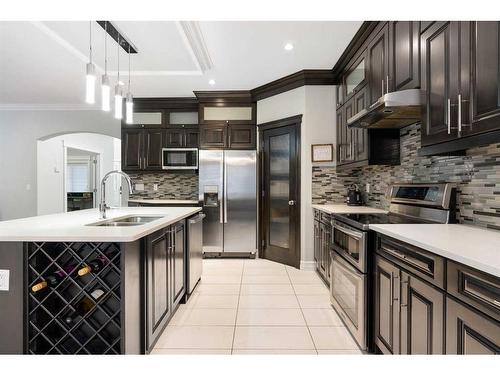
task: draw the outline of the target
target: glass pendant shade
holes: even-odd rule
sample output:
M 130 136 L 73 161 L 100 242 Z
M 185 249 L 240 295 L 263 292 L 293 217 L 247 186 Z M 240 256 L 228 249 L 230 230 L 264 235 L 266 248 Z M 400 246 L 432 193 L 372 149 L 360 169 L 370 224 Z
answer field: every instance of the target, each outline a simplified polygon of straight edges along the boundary
M 89 62 L 86 66 L 86 103 L 90 104 L 94 104 L 95 102 L 95 83 L 96 81 L 95 68 L 94 64 L 90 63 Z
M 110 111 L 110 85 L 109 78 L 107 75 L 103 75 L 102 78 L 101 90 L 102 110 L 108 112 L 106 111 Z
M 133 98 L 131 93 L 129 92 L 128 91 L 126 98 L 126 123 L 129 124 L 133 124 Z
M 122 119 L 123 115 L 123 98 L 122 89 L 121 87 L 118 83 L 115 87 L 115 106 L 114 117 L 117 119 Z

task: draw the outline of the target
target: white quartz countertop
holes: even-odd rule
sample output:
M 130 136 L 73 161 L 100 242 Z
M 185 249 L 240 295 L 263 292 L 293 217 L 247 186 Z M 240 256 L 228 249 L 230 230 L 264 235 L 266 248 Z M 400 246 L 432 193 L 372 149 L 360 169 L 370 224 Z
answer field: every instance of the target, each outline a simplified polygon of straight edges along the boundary
M 39 216 L 7 221 L 0 221 L 0 242 L 11 242 L 15 241 L 32 242 L 46 241 L 51 242 L 132 242 L 180 220 L 201 211 L 201 207 L 132 207 L 111 209 L 107 210 L 107 219 L 100 219 L 98 209 L 92 209 L 56 214 Z M 129 215 L 159 216 L 159 219 L 141 225 L 122 227 L 110 227 L 88 226 L 89 224 Z
M 444 257 L 496 276 L 500 278 L 500 232 L 467 225 L 457 224 L 375 224 L 370 226 L 370 229 L 418 247 Z
M 175 204 L 183 205 L 190 204 L 196 204 L 200 203 L 196 200 L 183 200 L 161 199 L 129 199 L 128 201 L 133 203 L 148 204 L 154 205 L 155 204 L 170 204 L 168 205 Z
M 324 204 L 326 205 L 313 204 L 312 207 L 327 213 L 334 214 L 359 214 L 382 213 L 386 213 L 388 211 L 368 206 L 349 206 L 346 204 Z

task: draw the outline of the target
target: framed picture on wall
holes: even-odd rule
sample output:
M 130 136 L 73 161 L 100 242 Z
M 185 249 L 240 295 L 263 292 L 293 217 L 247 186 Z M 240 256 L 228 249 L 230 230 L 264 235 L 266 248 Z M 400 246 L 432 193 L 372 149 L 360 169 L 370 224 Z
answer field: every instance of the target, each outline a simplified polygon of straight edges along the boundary
M 312 162 L 332 162 L 333 160 L 333 144 L 314 144 L 312 145 L 311 146 L 311 152 Z

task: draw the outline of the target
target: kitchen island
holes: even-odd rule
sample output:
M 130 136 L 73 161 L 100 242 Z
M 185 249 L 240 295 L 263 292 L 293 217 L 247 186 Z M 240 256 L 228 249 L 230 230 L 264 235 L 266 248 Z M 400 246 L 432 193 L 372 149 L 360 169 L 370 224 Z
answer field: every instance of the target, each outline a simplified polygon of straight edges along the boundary
M 106 219 L 100 219 L 98 210 L 93 209 L 0 222 L 0 268 L 9 280 L 0 290 L 0 308 L 3 319 L 0 323 L 0 353 L 53 354 L 136 354 L 149 352 L 185 295 L 185 219 L 201 211 L 199 207 L 135 207 L 108 210 Z

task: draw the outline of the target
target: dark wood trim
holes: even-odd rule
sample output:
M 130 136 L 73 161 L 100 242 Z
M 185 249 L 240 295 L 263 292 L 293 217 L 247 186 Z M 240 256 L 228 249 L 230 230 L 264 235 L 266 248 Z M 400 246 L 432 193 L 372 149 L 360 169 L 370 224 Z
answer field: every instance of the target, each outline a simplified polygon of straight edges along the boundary
M 310 69 L 306 70 L 302 70 L 258 87 L 251 90 L 252 99 L 256 101 L 264 99 L 290 90 L 299 87 L 306 85 L 332 85 L 335 83 L 332 71 L 329 69 L 317 69 L 315 70 Z
M 262 243 L 265 234 L 264 221 L 264 208 L 262 196 L 262 193 L 264 189 L 264 180 L 262 177 L 264 171 L 263 164 L 264 160 L 263 149 L 263 131 L 291 125 L 296 125 L 296 144 L 297 156 L 296 165 L 298 178 L 300 176 L 301 168 L 301 127 L 303 114 L 293 116 L 260 124 L 258 126 L 259 147 L 258 156 L 258 224 L 259 228 L 258 233 L 258 253 L 260 258 L 264 258 L 264 253 Z M 301 225 L 300 220 L 297 220 L 297 227 L 295 233 L 295 239 L 297 246 L 297 250 L 298 254 L 296 267 L 300 269 L 301 255 Z M 297 217 L 301 218 L 301 185 L 299 181 L 297 188 L 297 199 L 296 197 Z
M 500 130 L 479 134 L 450 141 L 422 147 L 418 151 L 419 156 L 448 155 L 455 155 L 460 156 L 465 154 L 465 150 L 475 147 L 484 146 L 495 143 L 500 142 Z
M 216 103 L 222 105 L 229 103 L 249 103 L 253 102 L 251 92 L 248 90 L 222 90 L 218 91 L 193 91 L 199 103 Z
M 334 80 L 337 84 L 340 75 L 346 66 L 350 61 L 359 51 L 362 45 L 367 41 L 369 37 L 378 25 L 379 25 L 380 21 L 365 21 L 360 27 L 340 57 L 335 65 L 332 70 Z
M 153 109 L 167 109 L 171 111 L 184 112 L 198 112 L 198 99 L 191 97 L 152 97 L 150 98 L 134 98 L 134 109 L 140 110 Z
M 301 126 L 303 114 L 298 114 L 300 115 L 296 115 L 289 117 L 260 124 L 257 124 L 259 132 L 263 132 L 262 131 L 271 129 L 285 126 L 295 124 L 299 124 Z M 259 133 L 259 137 L 261 136 Z

